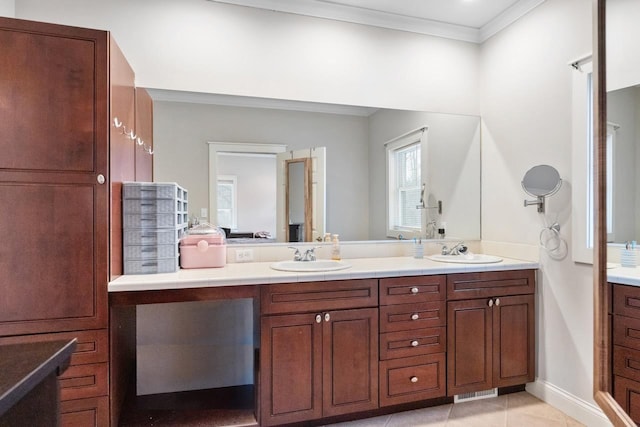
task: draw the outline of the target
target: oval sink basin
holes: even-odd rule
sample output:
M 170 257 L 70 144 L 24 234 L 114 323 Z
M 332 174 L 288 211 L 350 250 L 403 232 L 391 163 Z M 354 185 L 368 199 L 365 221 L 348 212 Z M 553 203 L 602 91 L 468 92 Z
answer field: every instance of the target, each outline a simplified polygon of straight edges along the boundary
M 351 265 L 341 261 L 331 260 L 318 260 L 314 261 L 284 261 L 273 263 L 270 267 L 275 270 L 294 272 L 318 272 L 342 270 L 351 267 Z
M 501 262 L 503 259 L 499 257 L 490 255 L 478 254 L 471 254 L 467 255 L 431 255 L 426 258 L 439 262 L 454 263 L 478 264 L 489 263 L 494 263 Z

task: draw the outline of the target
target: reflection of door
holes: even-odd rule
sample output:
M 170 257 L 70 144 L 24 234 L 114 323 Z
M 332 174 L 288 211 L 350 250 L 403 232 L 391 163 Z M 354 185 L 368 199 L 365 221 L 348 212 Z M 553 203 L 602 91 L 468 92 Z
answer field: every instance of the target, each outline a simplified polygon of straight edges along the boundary
M 287 194 L 286 165 L 287 160 L 311 158 L 311 226 L 312 230 L 311 235 L 311 240 L 324 236 L 325 230 L 325 214 L 326 192 L 325 183 L 326 147 L 317 147 L 286 152 L 277 154 L 277 240 L 285 243 L 289 224 L 286 223 L 286 202 L 285 195 Z

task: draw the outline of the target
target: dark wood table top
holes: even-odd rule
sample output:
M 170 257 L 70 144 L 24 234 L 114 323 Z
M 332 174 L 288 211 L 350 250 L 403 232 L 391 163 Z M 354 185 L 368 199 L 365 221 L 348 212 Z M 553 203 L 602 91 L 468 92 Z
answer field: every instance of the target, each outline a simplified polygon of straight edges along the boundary
M 6 412 L 31 390 L 54 371 L 59 375 L 67 368 L 71 356 L 76 346 L 76 339 L 69 341 L 52 341 L 4 345 L 0 345 L 0 416 Z

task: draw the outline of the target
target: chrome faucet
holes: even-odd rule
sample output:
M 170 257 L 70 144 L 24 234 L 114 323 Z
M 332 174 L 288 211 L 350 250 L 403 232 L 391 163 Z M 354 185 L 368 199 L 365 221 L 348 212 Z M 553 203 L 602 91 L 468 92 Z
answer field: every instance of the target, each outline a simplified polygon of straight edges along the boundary
M 449 249 L 446 245 L 443 245 L 441 253 L 443 255 L 459 255 L 464 254 L 466 253 L 468 249 L 466 245 L 465 245 L 463 241 L 461 241 L 453 246 L 453 247 Z
M 289 248 L 294 250 L 294 261 L 304 261 L 302 262 L 311 261 L 316 261 L 316 257 L 315 250 L 319 247 L 313 247 L 306 250 L 305 251 L 303 255 L 300 250 L 301 249 L 299 249 L 295 247 L 289 247 Z

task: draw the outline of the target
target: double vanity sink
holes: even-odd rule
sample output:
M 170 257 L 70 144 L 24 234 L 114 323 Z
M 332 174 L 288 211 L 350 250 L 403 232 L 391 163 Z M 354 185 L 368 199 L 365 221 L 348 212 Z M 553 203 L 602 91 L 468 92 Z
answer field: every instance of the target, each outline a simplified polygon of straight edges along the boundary
M 276 262 L 270 265 L 272 269 L 280 271 L 295 272 L 326 272 L 343 270 L 351 267 L 351 264 L 343 261 L 331 260 L 315 260 L 313 261 L 284 261 Z M 501 262 L 503 259 L 497 256 L 481 254 L 460 254 L 458 255 L 436 255 L 426 256 L 427 259 L 438 262 L 462 264 L 485 264 Z

